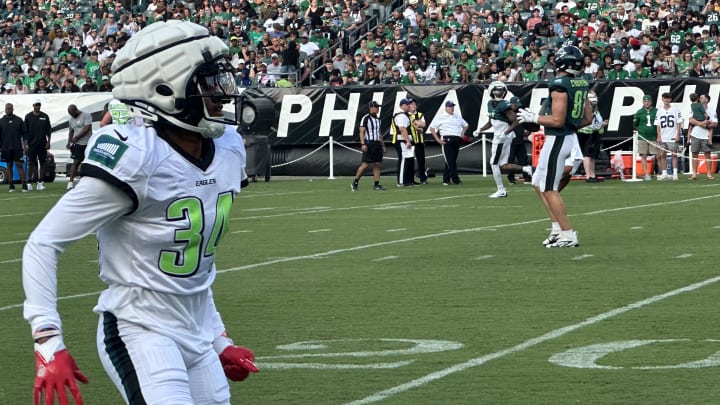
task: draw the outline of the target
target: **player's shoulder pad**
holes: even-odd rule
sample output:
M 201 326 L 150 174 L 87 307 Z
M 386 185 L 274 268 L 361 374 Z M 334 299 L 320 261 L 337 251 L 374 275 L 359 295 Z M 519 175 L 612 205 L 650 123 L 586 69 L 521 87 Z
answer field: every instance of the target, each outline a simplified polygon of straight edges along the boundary
M 566 76 L 555 77 L 550 83 L 549 86 L 549 90 L 551 91 L 555 90 L 556 91 L 568 92 L 568 89 L 571 87 L 569 82 L 569 78 Z
M 86 162 L 103 168 L 109 171 L 114 171 L 121 162 L 131 160 L 133 165 L 137 165 L 144 160 L 144 151 L 153 150 L 153 145 L 148 144 L 148 140 L 154 140 L 155 135 L 146 133 L 153 130 L 149 128 L 127 125 L 109 125 L 104 127 L 98 132 L 94 133 L 88 143 L 88 149 L 86 152 Z
M 230 149 L 240 149 L 244 151 L 245 147 L 244 144 L 245 140 L 240 132 L 237 128 L 230 125 L 226 125 L 223 134 L 219 137 L 215 139 L 216 146 L 223 147 Z

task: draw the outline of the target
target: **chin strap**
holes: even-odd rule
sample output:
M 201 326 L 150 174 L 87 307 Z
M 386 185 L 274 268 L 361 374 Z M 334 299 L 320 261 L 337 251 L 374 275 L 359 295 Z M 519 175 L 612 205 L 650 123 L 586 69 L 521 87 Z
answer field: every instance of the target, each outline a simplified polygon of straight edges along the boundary
M 205 118 L 201 119 L 197 126 L 193 126 L 183 122 L 173 117 L 167 116 L 164 119 L 171 123 L 171 124 L 187 130 L 200 133 L 204 138 L 218 138 L 225 132 L 225 124 L 206 120 Z

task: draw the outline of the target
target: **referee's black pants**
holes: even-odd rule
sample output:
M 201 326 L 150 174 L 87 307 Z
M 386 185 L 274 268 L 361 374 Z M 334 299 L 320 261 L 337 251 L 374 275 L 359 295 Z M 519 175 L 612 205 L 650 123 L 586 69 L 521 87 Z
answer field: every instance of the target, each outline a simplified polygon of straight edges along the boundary
M 416 143 L 415 146 L 415 159 L 417 167 L 418 177 L 421 183 L 427 181 L 426 165 L 425 144 L 423 143 Z
M 448 183 L 451 181 L 459 185 L 460 181 L 457 169 L 457 160 L 461 143 L 460 136 L 445 136 L 441 138 L 446 142 L 442 147 L 445 163 L 443 177 L 443 183 Z
M 401 141 L 394 143 L 398 158 L 396 167 L 397 171 L 397 185 L 408 186 L 413 185 L 414 179 L 414 158 L 403 158 L 403 152 L 406 148 L 406 143 Z

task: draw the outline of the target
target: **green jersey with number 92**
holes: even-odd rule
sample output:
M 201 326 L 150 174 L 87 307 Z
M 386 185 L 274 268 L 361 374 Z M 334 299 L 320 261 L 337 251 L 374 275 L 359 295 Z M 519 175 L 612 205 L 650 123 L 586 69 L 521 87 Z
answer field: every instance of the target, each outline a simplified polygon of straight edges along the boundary
M 561 136 L 576 134 L 580 126 L 583 117 L 588 91 L 588 83 L 585 79 L 566 76 L 558 76 L 550 82 L 549 92 L 562 92 L 567 93 L 568 97 L 567 102 L 567 111 L 564 124 L 558 128 L 545 127 L 545 131 L 546 135 Z M 548 97 L 544 102 L 541 111 L 541 115 L 552 115 L 552 97 Z

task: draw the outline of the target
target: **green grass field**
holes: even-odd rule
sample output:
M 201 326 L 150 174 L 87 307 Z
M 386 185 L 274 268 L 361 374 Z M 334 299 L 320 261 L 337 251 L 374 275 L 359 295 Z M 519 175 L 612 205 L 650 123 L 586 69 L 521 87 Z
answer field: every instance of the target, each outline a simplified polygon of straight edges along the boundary
M 231 384 L 234 403 L 273 404 L 704 404 L 719 402 L 718 368 L 720 364 L 718 244 L 720 181 L 698 181 L 622 183 L 616 180 L 595 184 L 574 181 L 563 193 L 582 246 L 574 249 L 545 249 L 541 244 L 550 226 L 531 186 L 512 185 L 509 198 L 492 200 L 486 196 L 495 190 L 492 179 L 466 175 L 462 186 L 442 187 L 437 177 L 428 186 L 373 192 L 371 178 L 364 178 L 357 193 L 350 192 L 350 179 L 274 179 L 267 183 L 252 183 L 235 202 L 231 229 L 219 248 L 214 295 L 227 327 L 236 342 L 254 349 L 261 371 L 244 382 Z M 29 328 L 22 317 L 21 254 L 24 241 L 43 215 L 64 192 L 65 183 L 53 183 L 47 191 L 9 194 L 0 188 L 0 270 L 5 280 L 0 291 L 0 404 L 31 404 L 34 361 Z M 120 396 L 103 372 L 95 350 L 96 315 L 91 311 L 103 286 L 98 279 L 94 237 L 89 237 L 73 245 L 61 259 L 59 293 L 67 346 L 91 381 L 83 390 L 86 404 L 121 404 Z M 384 176 L 384 185 L 394 185 L 393 177 Z

